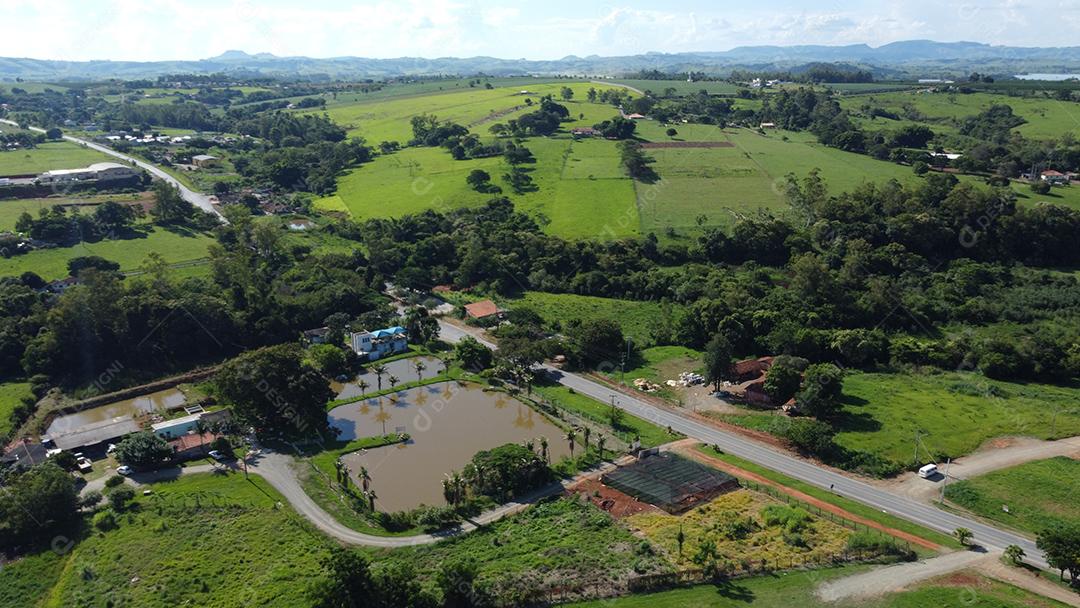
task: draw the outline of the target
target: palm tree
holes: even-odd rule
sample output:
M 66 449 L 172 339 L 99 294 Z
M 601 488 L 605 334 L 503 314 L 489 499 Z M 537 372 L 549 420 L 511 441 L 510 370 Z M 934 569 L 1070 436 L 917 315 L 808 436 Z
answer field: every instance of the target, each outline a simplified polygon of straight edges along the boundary
M 974 535 L 971 530 L 963 527 L 959 527 L 954 530 L 953 534 L 960 543 L 961 545 L 966 546 L 969 544 Z
M 210 430 L 210 428 L 206 421 L 200 418 L 195 421 L 194 428 L 199 435 L 200 441 L 200 449 L 205 452 L 205 445 L 204 436 L 206 432 Z
M 381 392 L 382 390 L 382 376 L 387 373 L 386 367 L 380 364 L 376 364 L 371 367 L 371 371 L 376 374 L 377 378 L 378 386 L 378 391 Z
M 399 380 L 396 376 L 392 375 L 390 375 L 388 379 L 392 389 L 394 389 L 399 381 Z
M 575 448 L 576 432 L 573 428 L 566 432 L 565 438 L 568 442 L 570 451 L 571 458 L 573 457 L 574 449 Z
M 426 368 L 426 366 L 423 361 L 419 361 L 414 362 L 413 366 L 417 372 L 418 378 L 418 382 L 422 382 L 423 378 L 422 373 Z
M 439 360 L 441 365 L 441 375 L 447 375 L 449 370 L 450 360 L 449 356 L 439 356 Z
M 342 484 L 343 473 L 344 469 L 344 464 L 340 457 L 336 459 L 334 464 L 336 472 L 336 479 L 339 484 Z
M 597 439 L 597 447 L 601 461 L 604 457 L 604 451 L 606 443 L 606 436 L 600 435 Z
M 585 451 L 587 452 L 589 448 L 591 433 L 591 427 L 585 426 L 583 430 L 584 446 Z
M 360 391 L 361 396 L 365 394 L 370 385 L 367 381 L 360 379 L 357 384 Z
M 549 461 L 548 460 L 548 453 L 549 445 L 546 436 L 542 436 L 540 439 L 541 455 L 545 462 Z
M 368 471 L 365 466 L 361 466 L 359 475 L 361 479 L 362 484 L 362 488 L 366 493 L 369 489 L 371 479 Z
M 373 513 L 375 510 L 375 502 L 378 497 L 375 492 L 372 490 L 367 492 L 367 494 L 369 501 L 370 509 Z
M 524 445 L 530 452 L 534 452 L 535 450 L 535 444 L 534 440 L 530 439 L 526 440 L 525 439 Z

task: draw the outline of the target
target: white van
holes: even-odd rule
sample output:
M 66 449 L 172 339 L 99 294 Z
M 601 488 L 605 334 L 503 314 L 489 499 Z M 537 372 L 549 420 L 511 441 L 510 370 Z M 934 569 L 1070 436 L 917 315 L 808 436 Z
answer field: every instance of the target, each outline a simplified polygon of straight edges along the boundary
M 938 471 L 936 464 L 928 464 L 921 467 L 918 471 L 918 476 L 921 478 L 929 478 L 936 475 Z

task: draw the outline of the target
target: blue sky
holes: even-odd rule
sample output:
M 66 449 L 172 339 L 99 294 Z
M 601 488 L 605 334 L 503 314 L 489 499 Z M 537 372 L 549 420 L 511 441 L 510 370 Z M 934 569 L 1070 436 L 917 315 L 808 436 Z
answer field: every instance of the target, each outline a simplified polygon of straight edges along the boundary
M 550 59 L 571 55 L 618 55 L 652 52 L 717 51 L 743 45 L 844 44 L 865 42 L 873 46 L 904 39 L 965 40 L 1021 46 L 1080 46 L 1080 0 L 892 1 L 887 0 L 799 2 L 780 0 L 707 1 L 703 0 L 643 1 L 544 0 L 539 2 L 436 0 L 91 0 L 0 0 L 0 22 L 5 24 L 0 41 L 0 56 L 79 60 L 94 59 L 135 60 L 192 59 L 211 57 L 229 49 L 320 57 L 349 55 L 370 57 L 491 55 L 508 58 Z

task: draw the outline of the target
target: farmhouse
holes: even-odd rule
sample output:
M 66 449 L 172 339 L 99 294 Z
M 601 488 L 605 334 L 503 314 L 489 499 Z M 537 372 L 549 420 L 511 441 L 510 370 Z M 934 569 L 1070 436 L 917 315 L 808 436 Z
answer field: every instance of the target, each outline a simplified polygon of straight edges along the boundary
M 374 361 L 384 357 L 406 352 L 408 348 L 408 334 L 404 327 L 397 326 L 368 332 L 352 332 L 350 341 L 352 348 L 357 355 L 370 361 Z
M 632 114 L 625 115 L 624 118 L 632 120 L 641 120 L 646 118 L 647 117 L 639 113 L 630 113 Z
M 776 129 L 777 127 L 775 123 L 773 122 L 762 122 L 759 126 L 760 129 Z
M 310 345 L 321 344 L 325 343 L 330 332 L 329 327 L 323 327 L 319 328 L 302 331 L 301 338 L 304 343 Z
M 201 412 L 157 423 L 151 425 L 151 430 L 158 436 L 168 440 L 186 435 L 197 430 L 200 421 L 205 424 L 209 424 L 227 419 L 230 415 L 228 409 L 211 412 Z
M 492 300 L 484 300 L 465 305 L 465 311 L 468 317 L 479 321 L 495 319 L 501 316 L 503 312 Z
M 1070 178 L 1066 175 L 1055 170 L 1045 170 L 1040 175 L 1040 180 L 1049 183 L 1052 185 L 1068 185 L 1070 182 Z
M 36 178 L 35 182 L 41 184 L 58 184 L 91 181 L 97 181 L 102 182 L 128 179 L 139 176 L 139 172 L 130 166 L 109 162 L 94 164 L 84 168 L 76 169 L 68 169 L 47 171 Z
M 210 432 L 200 434 L 196 433 L 183 435 L 167 442 L 173 453 L 174 459 L 183 461 L 198 458 L 204 455 L 214 441 L 222 435 Z
M 211 155 L 196 155 L 192 157 L 192 164 L 197 167 L 202 168 L 209 168 L 217 166 L 220 160 L 216 157 Z

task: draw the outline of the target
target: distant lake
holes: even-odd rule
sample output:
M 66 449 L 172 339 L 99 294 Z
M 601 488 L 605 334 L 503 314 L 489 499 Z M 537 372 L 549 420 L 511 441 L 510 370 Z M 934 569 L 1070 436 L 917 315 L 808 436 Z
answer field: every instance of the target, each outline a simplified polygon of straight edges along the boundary
M 1019 74 L 1014 76 L 1018 79 L 1025 80 L 1056 81 L 1063 81 L 1071 79 L 1080 79 L 1080 74 L 1043 73 L 1035 73 L 1033 74 Z

